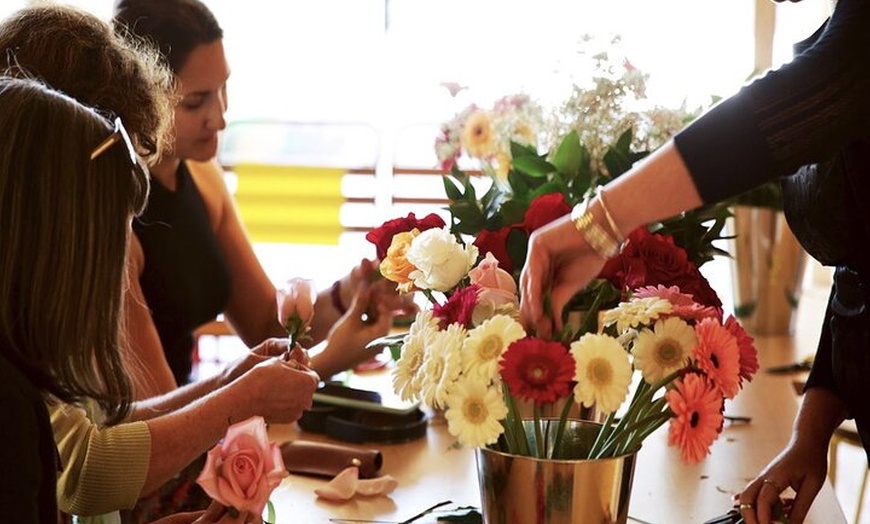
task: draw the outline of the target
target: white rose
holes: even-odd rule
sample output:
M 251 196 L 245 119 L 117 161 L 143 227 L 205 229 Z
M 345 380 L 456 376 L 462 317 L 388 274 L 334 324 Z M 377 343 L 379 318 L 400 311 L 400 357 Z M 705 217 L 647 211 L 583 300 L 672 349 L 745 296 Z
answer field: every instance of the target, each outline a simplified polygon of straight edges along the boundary
M 447 226 L 441 229 L 435 228 L 424 231 L 414 238 L 406 254 L 406 259 L 418 269 L 409 273 L 409 278 L 413 280 L 416 288 L 445 292 L 453 288 L 466 276 L 478 257 L 478 248 L 471 244 L 464 246 L 458 242 Z

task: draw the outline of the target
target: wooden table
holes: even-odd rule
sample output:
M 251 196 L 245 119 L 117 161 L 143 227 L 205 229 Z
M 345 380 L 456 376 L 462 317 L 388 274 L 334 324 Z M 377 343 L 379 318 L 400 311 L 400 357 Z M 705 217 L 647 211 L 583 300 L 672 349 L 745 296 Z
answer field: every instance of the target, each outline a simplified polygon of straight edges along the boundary
M 794 391 L 791 375 L 774 375 L 762 371 L 767 367 L 795 362 L 815 346 L 817 319 L 811 319 L 808 330 L 801 330 L 795 336 L 755 337 L 762 369 L 737 397 L 726 405 L 726 415 L 752 417 L 749 423 L 727 423 L 710 456 L 700 464 L 692 466 L 682 464 L 677 448 L 667 447 L 667 425 L 650 436 L 639 453 L 630 505 L 630 522 L 654 524 L 698 524 L 726 512 L 732 505 L 732 495 L 740 491 L 782 448 L 788 440 L 799 400 Z M 278 523 L 328 524 L 331 518 L 364 519 L 386 522 L 400 522 L 441 501 L 450 500 L 461 506 L 480 506 L 474 454 L 471 449 L 457 449 L 443 422 L 431 420 L 426 437 L 409 443 L 386 445 L 374 444 L 365 446 L 382 450 L 384 458 L 382 473 L 397 478 L 399 486 L 389 497 L 357 497 L 341 505 L 317 499 L 313 489 L 327 482 L 320 478 L 291 475 L 273 494 Z M 830 484 L 826 482 L 814 503 L 806 524 L 844 524 L 846 520 Z M 301 432 L 295 424 L 271 428 L 272 437 L 282 440 L 325 440 L 317 435 Z M 417 522 L 434 523 L 434 518 Z

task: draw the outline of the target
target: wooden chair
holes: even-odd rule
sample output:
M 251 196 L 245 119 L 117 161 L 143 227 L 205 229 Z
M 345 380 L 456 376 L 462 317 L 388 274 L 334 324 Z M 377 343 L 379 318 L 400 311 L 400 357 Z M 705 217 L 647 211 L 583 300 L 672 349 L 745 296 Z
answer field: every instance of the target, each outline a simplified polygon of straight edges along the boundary
M 832 485 L 835 485 L 837 472 L 837 452 L 840 444 L 844 444 L 851 445 L 863 450 L 863 446 L 855 424 L 854 420 L 846 420 L 836 429 L 829 445 L 829 471 L 828 475 Z M 857 496 L 856 505 L 853 522 L 855 524 L 859 524 L 863 506 L 863 501 L 870 472 L 870 469 L 864 468 L 860 485 Z

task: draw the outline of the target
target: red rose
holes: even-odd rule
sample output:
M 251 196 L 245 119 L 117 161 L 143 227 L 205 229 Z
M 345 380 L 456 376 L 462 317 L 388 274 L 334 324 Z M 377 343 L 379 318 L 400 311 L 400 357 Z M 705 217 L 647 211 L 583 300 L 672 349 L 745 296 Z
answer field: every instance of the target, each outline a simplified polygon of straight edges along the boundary
M 495 231 L 483 230 L 478 234 L 473 243 L 478 249 L 479 253 L 491 253 L 498 261 L 498 265 L 508 273 L 512 273 L 514 266 L 513 262 L 507 250 L 507 237 L 515 227 L 509 226 Z
M 554 220 L 570 213 L 572 208 L 566 203 L 564 194 L 556 192 L 542 195 L 534 199 L 530 204 L 524 215 L 522 226 L 528 233 L 530 233 Z
M 644 226 L 631 233 L 621 253 L 606 263 L 599 276 L 609 281 L 617 288 L 625 291 L 642 287 L 662 285 L 666 287 L 677 286 L 682 293 L 690 294 L 697 303 L 721 309 L 722 304 L 716 293 L 694 263 L 690 261 L 684 249 L 676 245 L 672 236 L 650 233 Z
M 366 239 L 376 246 L 377 259 L 383 260 L 395 234 L 410 231 L 416 228 L 421 232 L 434 228 L 440 228 L 446 225 L 444 221 L 439 215 L 432 213 L 423 218 L 418 220 L 412 211 L 406 217 L 393 219 L 386 222 L 379 227 L 371 231 L 366 234 Z

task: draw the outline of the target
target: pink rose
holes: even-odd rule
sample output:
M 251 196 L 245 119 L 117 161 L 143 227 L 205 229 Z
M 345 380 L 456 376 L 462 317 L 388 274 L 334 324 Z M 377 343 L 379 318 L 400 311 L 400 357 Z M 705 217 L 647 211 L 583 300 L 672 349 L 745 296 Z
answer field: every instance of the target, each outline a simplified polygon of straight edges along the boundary
M 273 491 L 288 474 L 284 465 L 279 447 L 268 439 L 264 417 L 256 416 L 242 422 L 230 426 L 224 439 L 208 452 L 205 466 L 196 481 L 213 500 L 239 511 L 247 511 L 255 515 L 261 515 Z
M 298 278 L 289 279 L 285 288 L 277 290 L 278 316 L 279 322 L 287 330 L 292 342 L 297 342 L 306 332 L 314 316 L 314 306 L 317 296 L 311 281 L 306 279 Z
M 516 304 L 518 291 L 516 282 L 508 272 L 499 267 L 499 261 L 491 252 L 487 252 L 486 257 L 473 269 L 469 273 L 471 283 L 479 285 L 478 301 L 488 301 L 494 309 L 507 304 Z

